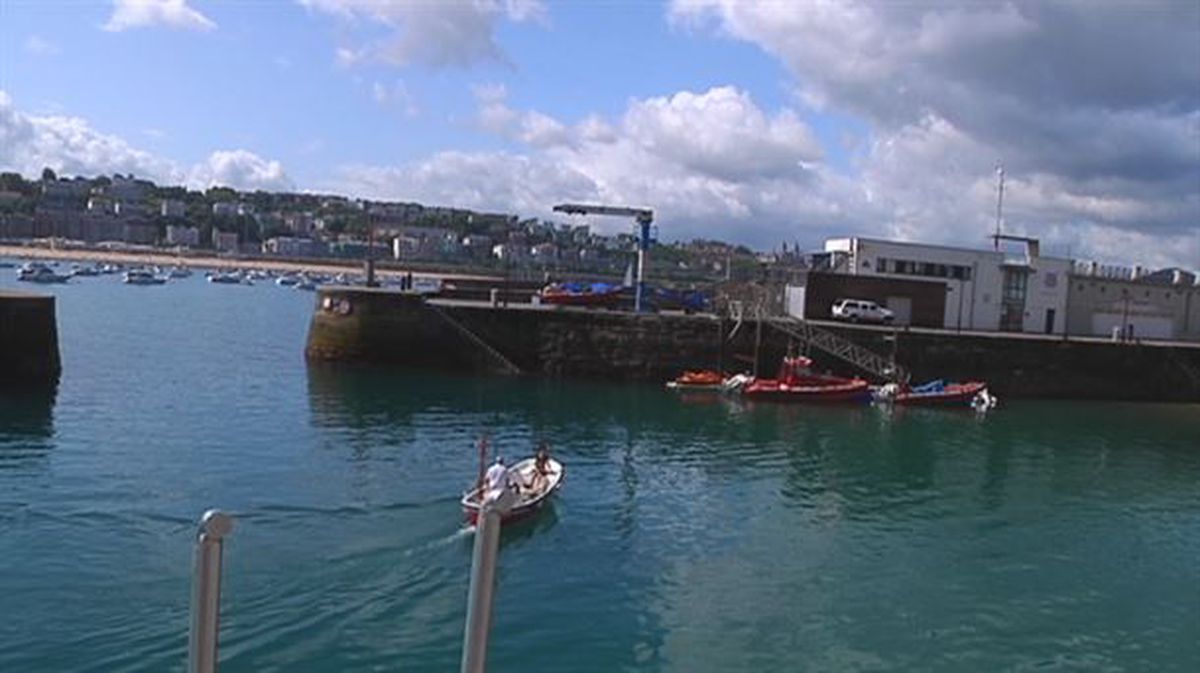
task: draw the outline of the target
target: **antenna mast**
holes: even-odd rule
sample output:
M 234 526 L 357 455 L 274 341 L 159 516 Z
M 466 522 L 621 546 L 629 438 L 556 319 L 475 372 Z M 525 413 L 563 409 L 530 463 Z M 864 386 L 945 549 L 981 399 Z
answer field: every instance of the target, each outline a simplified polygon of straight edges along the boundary
M 994 243 L 994 249 L 998 250 L 999 246 L 999 242 L 1002 232 L 1002 211 L 1004 188 L 1004 169 L 1002 164 L 997 164 L 998 195 L 996 211 L 995 232 L 993 237 Z

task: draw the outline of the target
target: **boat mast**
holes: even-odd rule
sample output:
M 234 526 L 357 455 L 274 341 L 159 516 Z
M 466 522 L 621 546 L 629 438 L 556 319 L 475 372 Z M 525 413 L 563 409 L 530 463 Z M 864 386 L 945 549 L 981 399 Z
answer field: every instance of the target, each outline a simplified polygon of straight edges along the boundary
M 1002 164 L 997 164 L 998 196 L 996 209 L 995 232 L 993 237 L 994 243 L 994 249 L 998 251 L 999 245 L 999 241 L 1002 234 L 1002 209 L 1004 189 L 1004 169 Z

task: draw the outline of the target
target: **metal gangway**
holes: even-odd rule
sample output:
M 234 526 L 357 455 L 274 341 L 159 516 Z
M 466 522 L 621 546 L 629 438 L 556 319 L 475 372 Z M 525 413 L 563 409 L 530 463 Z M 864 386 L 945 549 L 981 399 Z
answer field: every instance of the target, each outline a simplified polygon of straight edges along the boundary
M 911 376 L 907 369 L 896 363 L 893 357 L 885 357 L 829 330 L 818 327 L 805 320 L 789 316 L 760 317 L 759 321 L 786 334 L 799 342 L 840 359 L 885 381 L 907 383 Z M 893 334 L 885 338 L 893 339 L 897 337 Z

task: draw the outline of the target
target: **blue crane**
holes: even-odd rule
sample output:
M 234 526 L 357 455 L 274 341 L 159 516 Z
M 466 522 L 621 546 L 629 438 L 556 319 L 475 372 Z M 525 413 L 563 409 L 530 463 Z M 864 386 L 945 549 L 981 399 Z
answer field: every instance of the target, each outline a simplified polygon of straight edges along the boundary
M 568 203 L 553 206 L 553 211 L 569 214 L 594 214 L 633 217 L 639 226 L 640 230 L 638 241 L 638 258 L 635 297 L 635 311 L 642 312 L 644 303 L 644 281 L 651 238 L 651 225 L 653 221 L 653 213 L 651 209 Z

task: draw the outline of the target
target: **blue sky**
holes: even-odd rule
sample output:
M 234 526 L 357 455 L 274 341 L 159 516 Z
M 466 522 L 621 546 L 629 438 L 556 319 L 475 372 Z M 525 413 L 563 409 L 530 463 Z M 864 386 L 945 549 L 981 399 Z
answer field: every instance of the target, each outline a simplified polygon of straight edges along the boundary
M 816 248 L 826 236 L 861 234 L 979 246 L 993 223 L 996 163 L 1007 167 L 1005 227 L 1044 238 L 1049 249 L 1131 264 L 1200 266 L 1200 38 L 1200 11 L 1195 3 L 980 2 L 929 6 L 807 0 L 790 3 L 725 0 L 622 2 L 301 0 L 297 1 L 125 0 L 102 2 L 0 0 L 0 167 L 34 174 L 47 164 L 69 173 L 133 172 L 165 182 L 324 191 L 546 216 L 552 203 L 567 199 L 654 206 L 665 237 L 714 236 L 766 248 L 785 241 Z M 1114 42 L 1123 45 L 1121 61 L 1106 62 Z M 624 228 L 625 223 L 595 222 L 597 228 Z

